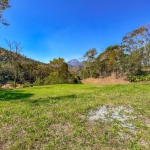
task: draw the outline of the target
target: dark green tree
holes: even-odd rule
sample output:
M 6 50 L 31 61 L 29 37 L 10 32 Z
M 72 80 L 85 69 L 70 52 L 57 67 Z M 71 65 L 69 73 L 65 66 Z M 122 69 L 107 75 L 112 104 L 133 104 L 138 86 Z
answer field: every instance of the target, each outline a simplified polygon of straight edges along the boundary
M 58 83 L 67 83 L 68 81 L 69 72 L 68 69 L 68 65 L 65 63 L 63 58 L 61 58 L 55 59 L 55 57 L 52 61 L 51 60 L 49 65 L 50 73 L 49 78 L 48 76 L 45 80 L 45 84 Z

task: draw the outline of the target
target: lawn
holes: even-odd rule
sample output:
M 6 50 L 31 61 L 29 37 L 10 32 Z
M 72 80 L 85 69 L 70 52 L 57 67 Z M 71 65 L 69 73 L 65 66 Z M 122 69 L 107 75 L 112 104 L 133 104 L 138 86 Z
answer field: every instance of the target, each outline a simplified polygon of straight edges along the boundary
M 57 150 L 61 149 L 80 150 L 110 150 L 108 149 L 115 150 L 132 149 L 136 150 L 145 149 L 150 150 L 150 84 L 139 84 L 117 85 L 94 86 L 81 84 L 75 85 L 61 85 L 37 86 L 35 87 L 6 90 L 0 89 L 0 149 L 5 150 L 22 150 L 26 149 L 33 150 L 50 150 L 52 149 Z M 89 120 L 89 112 L 101 106 L 114 107 L 119 106 L 130 107 L 134 110 L 133 115 L 137 117 L 128 121 L 134 125 L 134 128 L 130 128 L 121 126 L 119 121 L 115 120 L 110 122 L 99 119 L 100 120 Z

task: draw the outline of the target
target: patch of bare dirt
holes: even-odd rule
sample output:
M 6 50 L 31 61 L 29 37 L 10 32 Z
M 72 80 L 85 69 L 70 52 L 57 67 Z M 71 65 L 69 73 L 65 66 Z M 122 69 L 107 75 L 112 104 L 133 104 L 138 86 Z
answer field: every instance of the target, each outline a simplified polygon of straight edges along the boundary
M 3 89 L 13 89 L 14 87 L 10 84 L 6 84 L 1 87 Z M 17 84 L 16 88 L 20 88 L 21 86 L 21 84 Z
M 4 85 L 0 88 L 7 89 L 12 89 L 14 87 L 10 84 L 6 84 Z
M 116 74 L 113 73 L 112 75 L 104 78 L 96 78 L 98 79 L 94 78 L 90 78 L 83 80 L 82 81 L 83 84 L 89 84 L 96 85 L 100 85 L 115 84 L 128 84 L 131 82 L 127 81 L 126 82 L 126 77 L 125 76 L 117 77 L 116 78 Z

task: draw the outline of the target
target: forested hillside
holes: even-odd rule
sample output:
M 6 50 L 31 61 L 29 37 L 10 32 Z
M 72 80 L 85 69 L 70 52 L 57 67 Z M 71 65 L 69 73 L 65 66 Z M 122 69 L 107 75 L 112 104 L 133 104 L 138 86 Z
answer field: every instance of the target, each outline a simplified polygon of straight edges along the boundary
M 8 83 L 13 84 L 16 88 L 16 84 L 24 84 L 24 86 L 29 86 L 33 84 L 36 85 L 40 85 L 56 83 L 77 83 L 77 77 L 71 73 L 69 72 L 67 64 L 65 63 L 63 58 L 54 59 L 48 64 L 47 64 L 37 61 L 34 60 L 21 55 L 19 52 L 15 51 L 9 51 L 3 48 L 0 48 L 0 84 L 4 84 Z

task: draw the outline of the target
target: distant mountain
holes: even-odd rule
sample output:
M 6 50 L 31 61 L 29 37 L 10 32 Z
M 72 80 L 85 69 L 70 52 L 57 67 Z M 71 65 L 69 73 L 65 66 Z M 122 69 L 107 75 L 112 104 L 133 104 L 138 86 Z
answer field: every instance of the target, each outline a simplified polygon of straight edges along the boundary
M 73 60 L 68 61 L 67 64 L 73 66 L 78 66 L 80 62 L 76 59 L 71 59 Z
M 73 59 L 67 62 L 67 63 L 69 70 L 71 70 L 77 73 L 79 73 L 83 66 L 84 61 L 81 61 L 81 62 L 76 59 Z
M 69 69 L 75 67 L 69 64 L 67 64 Z

